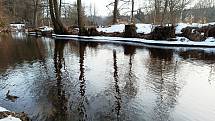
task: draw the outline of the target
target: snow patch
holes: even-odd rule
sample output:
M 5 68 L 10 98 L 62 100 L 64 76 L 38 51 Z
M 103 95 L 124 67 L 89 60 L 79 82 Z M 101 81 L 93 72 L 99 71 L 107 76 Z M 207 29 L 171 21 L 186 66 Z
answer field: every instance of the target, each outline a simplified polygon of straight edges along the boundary
M 22 121 L 18 118 L 12 117 L 10 114 L 7 118 L 1 119 L 0 120 L 1 121 Z
M 40 29 L 40 30 L 45 32 L 47 31 L 51 31 L 55 30 L 51 27 L 47 26 L 43 26 L 38 28 Z
M 188 38 L 184 37 L 176 37 L 177 41 L 185 42 L 189 42 L 190 40 Z
M 211 37 L 209 37 L 204 41 L 207 42 L 215 42 L 215 38 Z
M 178 23 L 176 26 L 176 34 L 181 34 L 182 32 L 180 31 L 184 28 L 192 26 L 192 25 L 184 23 Z
M 213 23 L 208 23 L 204 24 L 196 23 L 188 24 L 190 23 L 180 23 L 176 24 L 176 34 L 181 34 L 182 32 L 180 31 L 184 28 L 189 27 L 199 27 L 199 28 L 204 26 L 215 25 L 215 22 L 211 22 Z M 110 25 L 112 26 L 102 28 L 102 27 L 97 28 L 97 31 L 102 32 L 110 33 L 117 32 L 124 32 L 125 26 L 125 24 L 118 24 L 116 25 Z M 151 33 L 153 29 L 156 26 L 151 24 L 137 23 L 139 24 L 136 24 L 137 29 L 136 32 L 138 33 L 142 33 L 147 34 Z
M 110 27 L 104 28 L 97 28 L 97 31 L 102 32 L 110 33 L 117 32 L 124 32 L 125 26 L 124 24 L 119 24 L 115 25 L 111 25 Z
M 184 37 L 177 37 L 176 39 L 177 41 L 158 40 L 149 40 L 138 38 L 131 38 L 113 37 L 106 37 L 98 36 L 90 37 L 86 36 L 68 35 L 56 35 L 56 38 L 59 39 L 77 39 L 77 40 L 81 39 L 83 41 L 88 41 L 105 42 L 114 42 L 127 43 L 131 43 L 148 44 L 152 45 L 167 46 L 175 46 L 179 47 L 179 46 L 183 47 L 187 46 L 194 47 L 215 47 L 215 42 L 211 41 L 214 39 L 212 38 L 210 38 L 205 41 L 201 42 L 197 42 L 191 41 L 188 39 Z
M 0 112 L 6 111 L 10 111 L 2 107 L 0 107 Z
M 18 118 L 12 117 L 10 114 L 8 117 L 1 119 L 0 120 L 1 121 L 22 121 Z M 0 107 L 0 112 L 8 111 L 10 111 L 2 107 Z
M 136 24 L 137 29 L 136 32 L 138 33 L 142 33 L 147 34 L 151 33 L 153 29 L 153 25 L 151 24 Z
M 110 27 L 102 28 L 101 27 L 97 28 L 97 31 L 102 32 L 110 33 L 117 32 L 124 32 L 125 28 L 125 24 L 119 24 L 117 25 L 111 25 Z M 142 33 L 147 34 L 151 33 L 153 26 L 152 24 L 146 24 L 138 23 L 140 24 L 136 24 L 137 29 L 136 32 L 138 33 Z

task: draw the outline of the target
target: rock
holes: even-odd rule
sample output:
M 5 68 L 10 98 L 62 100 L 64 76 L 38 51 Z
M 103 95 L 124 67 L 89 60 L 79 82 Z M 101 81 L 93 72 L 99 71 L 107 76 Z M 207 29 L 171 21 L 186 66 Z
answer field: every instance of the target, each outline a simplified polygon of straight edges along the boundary
M 202 29 L 201 31 L 198 27 L 185 27 L 187 28 L 183 28 L 182 31 L 182 36 L 187 38 L 192 41 L 204 41 L 206 39 L 204 35 L 203 35 L 200 33 L 206 31 Z
M 207 32 L 205 33 L 207 37 L 215 37 L 215 26 L 210 26 Z
M 148 38 L 155 40 L 167 40 L 171 38 L 175 38 L 175 27 L 173 26 L 157 26 L 159 27 L 155 27 L 155 29 L 150 33 L 150 37 Z

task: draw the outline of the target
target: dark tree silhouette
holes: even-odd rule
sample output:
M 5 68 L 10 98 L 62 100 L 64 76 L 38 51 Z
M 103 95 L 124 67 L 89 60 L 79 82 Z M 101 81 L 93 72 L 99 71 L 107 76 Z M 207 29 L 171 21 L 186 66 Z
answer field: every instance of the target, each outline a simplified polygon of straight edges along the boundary
M 117 23 L 117 19 L 118 5 L 118 0 L 115 0 L 114 4 L 113 17 L 113 24 L 116 24 Z
M 62 22 L 61 21 L 59 12 L 58 1 L 56 0 L 49 0 L 50 13 L 52 21 L 54 28 L 54 32 L 57 34 L 69 34 L 69 33 L 65 27 L 64 26 Z
M 77 0 L 77 5 L 78 19 L 78 23 L 79 31 L 79 35 L 84 35 L 85 33 L 85 28 L 84 27 L 82 17 L 83 19 L 82 10 L 82 5 L 81 0 Z

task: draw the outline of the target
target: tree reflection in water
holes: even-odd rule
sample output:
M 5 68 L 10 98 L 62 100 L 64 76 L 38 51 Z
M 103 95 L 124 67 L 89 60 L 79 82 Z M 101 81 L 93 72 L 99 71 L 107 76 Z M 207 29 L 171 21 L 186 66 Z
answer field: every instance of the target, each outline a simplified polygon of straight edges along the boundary
M 114 85 L 116 93 L 115 92 L 115 96 L 116 102 L 115 100 L 116 105 L 115 110 L 116 110 L 117 120 L 121 119 L 120 118 L 121 103 L 121 99 L 120 88 L 118 83 L 119 83 L 118 71 L 117 62 L 116 50 L 113 50 L 113 59 L 114 65 L 113 63 L 114 69 L 114 79 L 115 85 Z
M 85 43 L 80 42 L 79 53 L 79 55 L 80 59 L 79 57 L 80 70 L 80 74 L 79 78 L 80 84 L 80 96 L 82 97 L 80 97 L 78 109 L 80 118 L 80 119 L 78 120 L 83 121 L 87 120 L 87 115 L 85 105 L 86 99 L 85 95 L 86 87 L 86 82 L 84 72 L 85 74 L 84 61 L 85 51 L 86 47 Z
M 211 84 L 215 82 L 215 68 L 214 64 L 211 64 L 210 66 L 210 70 L 208 80 L 209 83 Z
M 148 82 L 147 82 L 157 95 L 157 99 L 155 101 L 156 104 L 154 108 L 154 113 L 153 120 L 160 121 L 171 121 L 170 114 L 171 111 L 175 106 L 177 102 L 177 98 L 180 90 L 181 88 L 178 84 L 176 75 L 177 67 L 177 62 L 174 66 L 173 57 L 173 51 L 169 50 L 157 49 L 150 49 L 149 51 L 150 53 L 149 68 L 150 66 L 148 74 L 150 76 Z M 175 73 L 170 73 L 173 72 Z
M 137 88 L 135 84 L 136 82 L 136 77 L 132 70 L 133 65 L 133 61 L 136 50 L 136 47 L 134 46 L 129 45 L 125 45 L 123 46 L 124 50 L 124 54 L 129 56 L 129 63 L 128 72 L 129 73 L 125 74 L 125 79 L 126 83 L 124 89 L 124 91 L 127 95 L 127 100 L 131 100 L 130 99 L 135 97 L 137 93 Z
M 53 114 L 51 118 L 51 120 L 56 121 L 61 121 L 65 120 L 66 121 L 68 114 L 68 100 L 66 96 L 65 90 L 62 83 L 62 70 L 64 62 L 64 49 L 66 42 L 64 41 L 59 40 L 55 40 L 54 58 L 54 63 L 56 78 L 57 84 L 56 82 L 56 87 L 54 89 L 50 90 L 48 97 L 51 98 L 53 107 L 54 107 Z

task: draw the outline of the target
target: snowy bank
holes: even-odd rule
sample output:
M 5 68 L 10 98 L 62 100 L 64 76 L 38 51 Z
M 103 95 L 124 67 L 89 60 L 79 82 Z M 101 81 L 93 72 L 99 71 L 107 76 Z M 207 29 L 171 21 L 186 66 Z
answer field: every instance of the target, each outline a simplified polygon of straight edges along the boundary
M 21 121 L 21 119 L 13 117 L 14 116 L 8 115 L 8 117 L 1 119 L 0 120 L 1 121 Z M 10 112 L 10 111 L 2 107 L 0 107 L 0 113 L 3 112 Z
M 0 112 L 8 111 L 10 111 L 2 107 L 0 107 Z
M 211 25 L 215 25 L 215 22 L 211 22 L 213 23 L 208 23 L 204 24 L 196 23 L 188 24 L 190 23 L 180 23 L 176 24 L 176 34 L 181 34 L 181 30 L 184 28 L 189 27 L 201 27 Z M 96 31 L 109 33 L 118 32 L 124 32 L 125 26 L 124 24 L 118 24 L 116 25 L 112 25 L 108 27 L 104 28 L 100 27 L 96 29 L 98 30 Z M 137 31 L 136 29 L 137 33 L 142 33 L 147 34 L 151 33 L 153 29 L 156 26 L 151 24 L 138 23 L 137 25 L 136 23 Z
M 211 22 L 211 23 L 202 24 L 198 23 L 191 23 L 193 24 L 185 23 L 180 23 L 176 24 L 176 34 L 181 34 L 182 32 L 180 31 L 184 28 L 189 27 L 196 27 L 200 28 L 205 26 L 214 25 L 215 25 L 215 22 Z
M 102 32 L 110 33 L 117 32 L 124 32 L 125 26 L 124 24 L 119 24 L 115 25 L 111 25 L 110 27 L 104 28 L 99 27 L 101 28 L 97 28 L 97 31 Z M 137 30 L 136 29 L 137 33 L 141 33 L 148 34 L 152 31 L 153 25 L 151 24 L 146 24 L 138 23 L 140 24 L 136 24 Z
M 10 114 L 8 117 L 1 119 L 0 120 L 1 121 L 22 121 L 18 118 L 12 117 Z
M 116 37 L 112 37 L 94 36 L 95 37 L 89 36 L 91 37 L 86 36 L 70 35 L 56 35 L 55 38 L 58 39 L 70 39 L 80 41 L 97 42 L 112 42 L 125 43 L 140 44 L 145 45 L 162 46 L 180 47 L 214 47 L 215 47 L 215 38 L 209 38 L 205 40 L 207 41 L 197 42 L 191 41 L 188 39 L 184 37 L 179 37 L 175 38 L 175 41 L 161 40 L 149 40 L 138 38 L 128 38 Z

